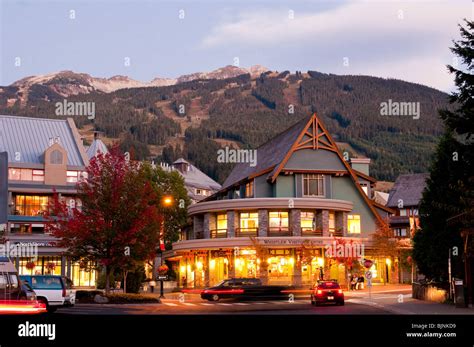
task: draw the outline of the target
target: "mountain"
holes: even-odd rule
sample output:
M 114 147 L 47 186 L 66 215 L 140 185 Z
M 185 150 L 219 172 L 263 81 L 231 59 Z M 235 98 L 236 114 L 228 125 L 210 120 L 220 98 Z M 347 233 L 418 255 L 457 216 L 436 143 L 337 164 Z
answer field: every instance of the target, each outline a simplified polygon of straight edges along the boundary
M 33 89 L 33 95 L 37 90 L 49 91 L 57 94 L 62 97 L 68 97 L 73 95 L 86 94 L 93 92 L 99 92 L 110 93 L 120 89 L 147 87 L 159 87 L 173 85 L 177 83 L 189 82 L 198 79 L 226 79 L 249 73 L 254 76 L 259 75 L 264 72 L 269 70 L 261 65 L 255 65 L 248 69 L 232 66 L 228 66 L 208 72 L 195 73 L 181 76 L 177 78 L 165 78 L 157 77 L 149 82 L 143 82 L 132 79 L 126 76 L 119 75 L 108 78 L 99 78 L 83 73 L 76 73 L 72 71 L 62 71 L 45 75 L 31 76 L 18 80 L 10 85 L 12 91 L 17 91 L 17 97 L 23 105 L 30 95 L 30 89 Z M 52 101 L 48 96 L 46 99 Z
M 106 143 L 118 142 L 123 150 L 133 152 L 137 159 L 152 158 L 169 162 L 183 156 L 213 178 L 223 182 L 232 165 L 217 163 L 217 150 L 222 147 L 255 148 L 304 117 L 316 111 L 337 142 L 340 149 L 354 156 L 366 156 L 372 159 L 371 174 L 379 180 L 392 180 L 402 173 L 427 172 L 439 136 L 442 132 L 442 124 L 438 116 L 438 108 L 449 108 L 446 94 L 435 89 L 405 81 L 367 76 L 351 76 L 327 74 L 315 71 L 277 72 L 258 66 L 247 69 L 231 66 L 227 66 L 207 73 L 197 73 L 179 77 L 175 80 L 157 79 L 145 84 L 123 76 L 101 79 L 68 71 L 49 75 L 28 77 L 0 89 L 0 113 L 39 117 L 55 117 L 55 102 L 64 100 L 81 102 L 88 101 L 96 103 L 96 117 L 92 122 L 83 116 L 73 117 L 86 141 L 92 139 L 94 132 L 101 132 Z M 419 106 L 419 116 L 386 116 L 381 110 L 381 104 L 393 102 L 413 102 Z

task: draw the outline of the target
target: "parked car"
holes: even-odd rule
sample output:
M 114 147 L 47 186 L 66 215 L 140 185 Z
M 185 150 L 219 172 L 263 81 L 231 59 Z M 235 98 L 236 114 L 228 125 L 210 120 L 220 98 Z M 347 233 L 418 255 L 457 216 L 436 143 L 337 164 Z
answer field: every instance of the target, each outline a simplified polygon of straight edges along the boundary
M 63 276 L 62 279 L 66 287 L 66 293 L 64 306 L 73 306 L 75 305 L 76 295 L 76 289 L 74 288 L 73 281 L 67 277 Z
M 67 289 L 65 284 L 61 276 L 53 275 L 21 275 L 20 279 L 28 283 L 32 287 L 36 294 L 38 301 L 46 304 L 47 312 L 53 312 L 57 310 L 57 308 L 64 306 L 66 301 L 67 293 Z
M 20 279 L 21 286 L 26 295 L 26 299 L 30 301 L 34 301 L 37 300 L 36 294 L 32 287 L 26 282 L 21 280 Z
M 289 297 L 285 292 L 291 288 L 286 286 L 266 285 L 262 285 L 261 279 L 251 278 L 230 278 L 222 281 L 213 287 L 207 288 L 201 292 L 201 298 L 210 301 L 217 301 L 223 298 L 246 298 L 244 299 L 257 298 L 280 299 Z
M 16 269 L 12 262 L 6 257 L 0 257 L 0 300 L 26 300 L 28 297 L 27 289 L 22 286 Z
M 315 306 L 326 303 L 333 303 L 337 305 L 344 305 L 344 294 L 342 289 L 335 279 L 330 281 L 320 281 L 312 288 L 311 299 L 311 304 Z

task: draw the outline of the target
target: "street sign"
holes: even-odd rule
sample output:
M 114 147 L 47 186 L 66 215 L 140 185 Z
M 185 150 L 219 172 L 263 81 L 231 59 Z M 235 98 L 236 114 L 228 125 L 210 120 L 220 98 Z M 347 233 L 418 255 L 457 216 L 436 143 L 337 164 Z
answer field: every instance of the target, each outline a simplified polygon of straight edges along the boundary
M 371 271 L 367 271 L 365 274 L 365 276 L 367 280 L 371 280 L 372 278 L 372 273 Z
M 168 275 L 158 275 L 157 279 L 160 281 L 167 281 L 168 279 Z
M 364 262 L 364 268 L 365 266 L 368 270 L 371 266 L 372 268 L 373 262 L 374 261 L 367 259 L 365 259 Z
M 372 287 L 372 281 L 373 280 L 369 279 L 367 281 L 367 287 L 370 288 Z

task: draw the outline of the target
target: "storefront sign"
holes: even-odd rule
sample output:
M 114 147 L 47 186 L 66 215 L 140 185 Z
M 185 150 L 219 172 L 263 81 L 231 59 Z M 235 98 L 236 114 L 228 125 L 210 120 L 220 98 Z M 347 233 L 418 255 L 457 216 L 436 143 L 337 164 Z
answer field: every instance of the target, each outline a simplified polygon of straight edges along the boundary
M 214 257 L 226 257 L 228 255 L 226 251 L 220 250 L 216 250 L 218 251 L 211 251 L 211 256 Z
M 157 275 L 157 280 L 162 281 L 167 281 L 168 279 L 168 275 L 159 275 L 158 277 Z
M 29 242 L 15 242 L 15 244 L 20 246 L 23 247 L 33 246 L 36 247 L 55 247 L 55 242 L 46 242 L 44 241 L 40 242 L 33 241 Z
M 309 246 L 307 247 L 316 246 L 320 246 L 324 245 L 322 240 L 318 240 L 298 239 L 290 239 L 286 238 L 282 239 L 273 238 L 271 239 L 260 239 L 258 240 L 261 244 L 271 246 Z

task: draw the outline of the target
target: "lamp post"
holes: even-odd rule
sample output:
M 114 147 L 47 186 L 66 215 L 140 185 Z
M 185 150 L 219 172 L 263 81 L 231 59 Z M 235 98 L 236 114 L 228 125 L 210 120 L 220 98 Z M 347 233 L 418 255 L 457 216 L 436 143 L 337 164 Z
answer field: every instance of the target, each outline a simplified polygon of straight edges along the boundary
M 163 264 L 163 251 L 165 250 L 164 241 L 164 218 L 161 222 L 160 229 L 160 268 Z M 167 195 L 162 198 L 161 205 L 165 207 L 169 207 L 173 205 L 173 197 L 168 195 Z M 163 279 L 159 278 L 160 284 L 160 294 L 159 298 L 165 298 L 164 295 L 164 290 Z

